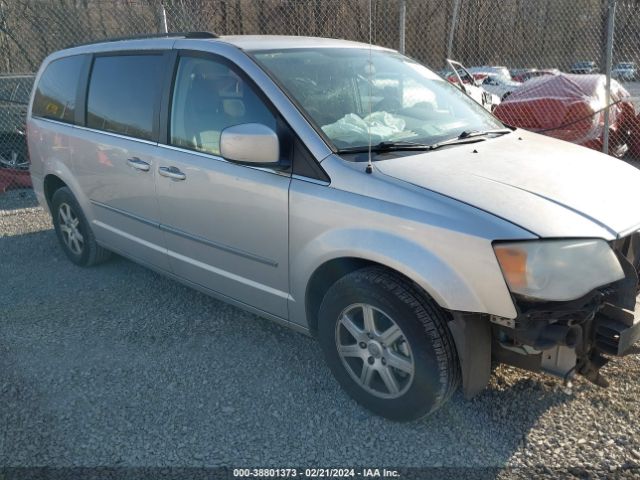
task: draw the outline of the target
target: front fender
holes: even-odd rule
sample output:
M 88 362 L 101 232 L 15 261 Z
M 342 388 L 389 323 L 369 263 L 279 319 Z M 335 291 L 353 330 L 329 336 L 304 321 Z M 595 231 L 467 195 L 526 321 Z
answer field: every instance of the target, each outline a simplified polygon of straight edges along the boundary
M 330 230 L 314 238 L 291 257 L 290 283 L 291 287 L 290 318 L 297 322 L 305 318 L 307 326 L 309 320 L 306 316 L 306 288 L 316 270 L 329 261 L 342 258 L 357 258 L 381 264 L 402 274 L 420 286 L 443 308 L 456 311 L 494 314 L 512 318 L 516 316 L 515 308 L 498 267 L 490 242 L 482 239 L 466 239 L 467 246 L 486 257 L 486 262 L 475 265 L 466 265 L 476 273 L 471 275 L 455 262 L 445 260 L 439 254 L 412 240 L 383 231 L 375 231 L 352 228 Z M 477 282 L 484 275 L 483 282 Z
M 290 188 L 290 223 L 289 227 L 290 273 L 290 320 L 307 325 L 306 310 L 307 285 L 318 268 L 330 261 L 342 258 L 357 258 L 381 264 L 401 273 L 423 288 L 442 308 L 463 312 L 483 313 L 512 318 L 516 317 L 516 311 L 492 246 L 492 240 L 531 238 L 535 236 L 514 225 L 490 214 L 452 199 L 382 175 L 366 175 L 363 163 L 345 161 L 330 157 L 323 162 L 332 179 L 331 187 L 294 179 Z
M 291 286 L 306 285 L 316 270 L 326 262 L 341 258 L 357 258 L 378 263 L 397 271 L 416 282 L 441 306 L 448 309 L 456 309 L 463 304 L 472 311 L 484 311 L 486 307 L 466 282 L 441 259 L 420 245 L 405 238 L 395 236 L 387 232 L 356 229 L 352 228 L 329 231 L 314 239 L 298 252 L 291 262 L 297 267 L 292 270 Z M 302 299 L 305 293 L 291 292 L 294 299 Z

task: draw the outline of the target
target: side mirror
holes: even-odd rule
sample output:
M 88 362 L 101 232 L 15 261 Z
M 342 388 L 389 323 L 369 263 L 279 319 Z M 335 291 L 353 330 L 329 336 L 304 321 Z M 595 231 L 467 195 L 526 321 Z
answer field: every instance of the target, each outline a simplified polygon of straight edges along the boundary
M 220 148 L 221 156 L 228 160 L 258 166 L 277 166 L 280 160 L 279 141 L 277 134 L 270 128 L 262 124 L 254 123 L 247 123 L 233 126 L 224 129 L 221 134 L 220 141 Z

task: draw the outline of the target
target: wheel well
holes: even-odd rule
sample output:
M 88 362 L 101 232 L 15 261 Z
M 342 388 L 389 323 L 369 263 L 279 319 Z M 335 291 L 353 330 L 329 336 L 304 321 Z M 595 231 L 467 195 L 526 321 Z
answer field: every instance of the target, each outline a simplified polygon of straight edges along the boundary
M 413 282 L 404 275 L 382 264 L 372 261 L 360 258 L 348 257 L 344 257 L 331 260 L 318 267 L 311 277 L 306 289 L 306 311 L 308 323 L 311 332 L 315 335 L 318 325 L 318 315 L 321 303 L 327 290 L 337 281 L 344 276 L 354 271 L 371 266 L 380 266 L 396 273 L 404 277 L 409 281 Z
M 52 174 L 50 174 L 45 177 L 44 182 L 44 192 L 47 203 L 51 208 L 51 200 L 55 191 L 63 187 L 67 186 L 60 178 Z

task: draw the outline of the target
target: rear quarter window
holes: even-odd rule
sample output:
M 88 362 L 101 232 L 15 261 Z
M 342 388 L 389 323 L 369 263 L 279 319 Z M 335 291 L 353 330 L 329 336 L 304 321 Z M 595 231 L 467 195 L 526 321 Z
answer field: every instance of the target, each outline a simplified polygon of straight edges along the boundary
M 73 124 L 75 115 L 77 88 L 85 58 L 82 54 L 54 60 L 47 66 L 40 79 L 35 93 L 32 111 L 32 115 Z

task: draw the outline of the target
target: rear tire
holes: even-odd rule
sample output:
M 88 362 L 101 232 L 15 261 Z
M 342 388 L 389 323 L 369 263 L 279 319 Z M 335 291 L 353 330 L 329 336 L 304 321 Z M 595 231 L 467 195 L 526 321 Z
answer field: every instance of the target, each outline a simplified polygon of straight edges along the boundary
M 450 398 L 460 382 L 460 370 L 453 339 L 447 325 L 448 317 L 438 305 L 415 285 L 401 276 L 382 267 L 368 267 L 348 274 L 336 282 L 327 292 L 320 307 L 318 335 L 327 363 L 341 386 L 359 403 L 376 414 L 397 421 L 414 420 L 434 412 Z
M 51 209 L 53 222 L 57 237 L 65 254 L 74 264 L 85 267 L 95 265 L 105 261 L 110 257 L 111 252 L 97 244 L 95 237 L 83 212 L 77 200 L 68 187 L 62 187 L 54 192 L 51 202 Z

